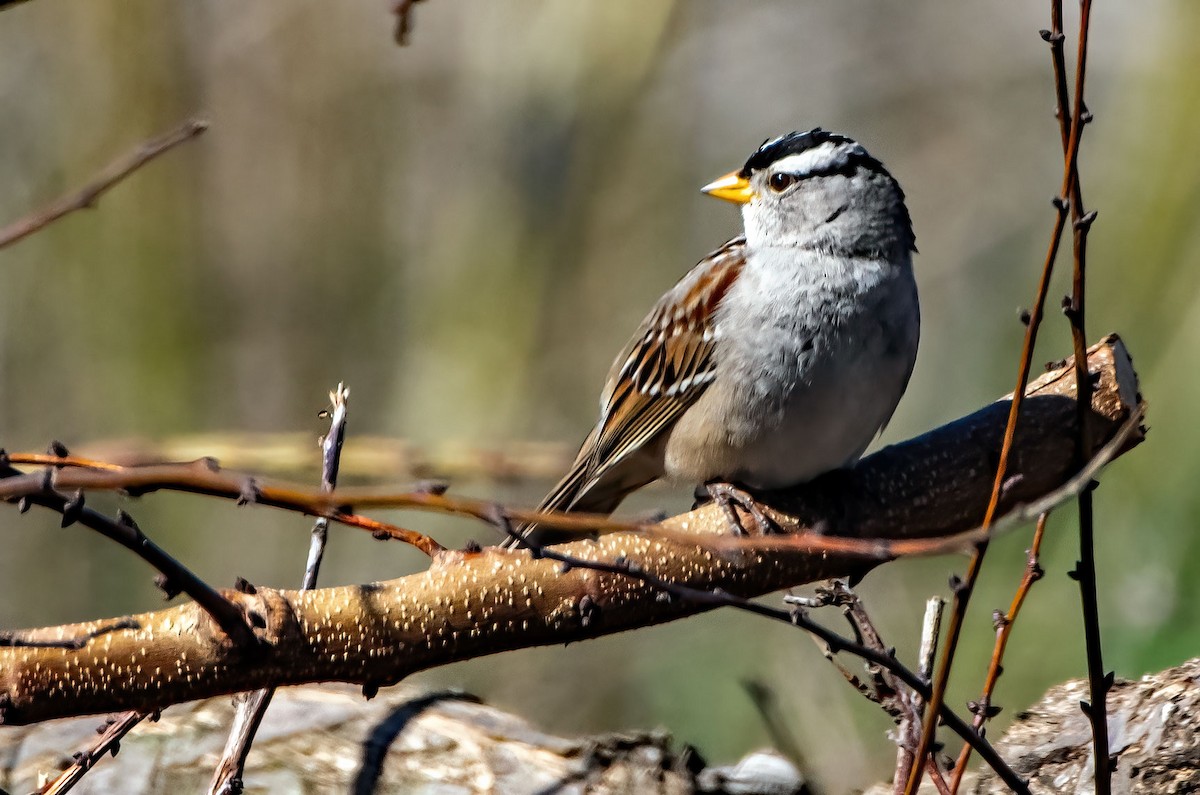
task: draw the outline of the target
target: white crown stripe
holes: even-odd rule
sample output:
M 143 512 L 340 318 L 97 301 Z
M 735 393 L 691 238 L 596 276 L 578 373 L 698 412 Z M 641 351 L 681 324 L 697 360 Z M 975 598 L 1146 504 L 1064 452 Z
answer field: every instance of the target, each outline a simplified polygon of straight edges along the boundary
M 864 149 L 858 144 L 849 145 L 843 142 L 828 141 L 814 148 L 782 158 L 770 166 L 773 173 L 788 173 L 803 177 L 814 173 L 835 170 L 846 163 L 851 156 L 861 156 L 866 154 Z

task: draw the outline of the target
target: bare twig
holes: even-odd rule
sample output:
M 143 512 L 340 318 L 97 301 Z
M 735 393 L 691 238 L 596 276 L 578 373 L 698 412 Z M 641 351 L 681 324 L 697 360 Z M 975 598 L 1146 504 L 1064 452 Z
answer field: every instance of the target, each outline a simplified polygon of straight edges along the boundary
M 534 556 L 562 563 L 567 568 L 578 568 L 629 577 L 686 602 L 713 607 L 731 607 L 793 625 L 805 630 L 825 643 L 833 653 L 848 652 L 887 671 L 928 701 L 930 694 L 929 684 L 897 660 L 890 650 L 877 648 L 841 636 L 808 617 L 802 608 L 784 611 L 732 594 L 722 589 L 704 590 L 665 580 L 621 558 L 614 561 L 588 560 L 565 554 L 554 547 L 542 547 L 534 544 L 515 530 L 503 514 L 497 514 L 497 523 L 522 546 L 530 548 Z M 942 722 L 972 746 L 996 773 L 1014 792 L 1028 794 L 1028 786 L 999 755 L 992 746 L 965 723 L 957 714 L 943 704 L 939 708 Z
M 114 756 L 118 753 L 120 740 L 150 713 L 129 711 L 111 719 L 97 730 L 102 736 L 86 751 L 76 754 L 74 763 L 61 772 L 55 779 L 47 784 L 39 791 L 39 795 L 60 795 L 71 790 L 95 764 L 109 752 Z
M 1096 795 L 1107 795 L 1111 789 L 1112 761 L 1109 750 L 1106 701 L 1114 680 L 1113 674 L 1104 670 L 1099 624 L 1095 568 L 1092 503 L 1090 492 L 1085 492 L 1086 497 L 1081 495 L 1079 506 L 1081 557 L 1071 575 L 1079 582 L 1083 611 L 1090 700 L 1080 704 L 1092 725 Z
M 327 494 L 332 493 L 336 487 L 340 465 L 340 456 L 344 445 L 349 391 L 343 384 L 339 382 L 337 389 L 329 394 L 332 407 L 330 415 L 330 431 L 322 438 L 322 471 L 320 487 L 321 492 Z M 328 536 L 328 518 L 318 517 L 313 526 L 309 553 L 301 590 L 309 590 L 315 588 Z
M 1099 449 L 1088 463 L 1060 487 L 1029 503 L 1018 505 L 988 526 L 983 525 L 948 536 L 903 539 L 826 536 L 810 532 L 746 537 L 732 536 L 716 536 L 697 538 L 663 527 L 648 527 L 643 530 L 646 534 L 677 540 L 686 538 L 706 547 L 723 551 L 750 550 L 761 552 L 801 552 L 814 555 L 835 555 L 872 561 L 887 561 L 903 557 L 928 556 L 956 553 L 993 539 L 1006 531 L 1025 524 L 1077 497 L 1088 489 L 1103 468 L 1124 450 L 1140 429 L 1143 413 L 1139 410 L 1134 412 L 1103 447 Z
M 1082 127 L 1081 119 L 1077 117 L 1071 121 L 1071 134 L 1065 144 L 1063 186 L 1054 202 L 1056 212 L 1051 236 L 1025 338 L 1014 397 L 990 500 L 983 524 L 988 527 L 994 519 L 1004 485 L 1024 387 L 1028 380 L 1038 330 L 1042 321 L 1051 277 L 1071 203 L 1069 198 L 1078 190 L 1077 156 Z M 965 578 L 952 580 L 954 599 L 942 660 L 934 682 L 932 705 L 937 706 L 944 697 L 966 610 L 987 550 L 987 542 L 979 544 L 969 563 Z M 1077 108 L 1082 108 L 1082 82 L 1085 71 L 1087 24 L 1091 0 L 1082 0 L 1080 55 L 1076 76 L 1076 92 Z M 926 714 L 918 751 L 923 757 L 931 746 L 936 729 L 936 709 Z M 914 765 L 905 791 L 907 795 L 916 795 L 921 779 L 922 766 Z M 1082 296 L 1082 282 L 1076 243 L 1076 286 Z M 1085 366 L 1079 382 L 1088 379 Z M 1056 74 L 1056 94 L 1061 83 Z M 1066 107 L 1060 107 L 1060 121 L 1064 112 Z
M 895 736 L 897 743 L 897 769 L 894 778 L 896 789 L 902 788 L 907 780 L 909 769 L 914 759 L 913 752 L 919 737 L 923 702 L 921 696 L 887 671 L 872 663 L 866 665 L 871 685 L 865 684 L 839 664 L 829 649 L 824 647 L 824 654 L 859 692 L 882 708 L 900 727 Z M 841 580 L 832 580 L 829 589 L 818 589 L 818 606 L 839 605 L 854 632 L 856 640 L 866 646 L 893 657 L 895 651 L 887 646 L 858 595 Z M 925 629 L 933 634 L 923 637 L 918 675 L 928 684 L 935 649 L 937 628 L 930 626 L 930 610 L 927 610 Z M 925 761 L 927 771 L 936 789 L 943 795 L 949 795 L 949 787 L 934 756 L 930 754 Z M 797 599 L 785 597 L 785 601 L 797 603 Z M 935 616 L 940 623 L 940 606 Z
M 130 516 L 121 510 L 116 521 L 85 506 L 81 490 L 69 498 L 52 487 L 52 471 L 48 469 L 37 489 L 21 495 L 20 499 L 53 510 L 61 515 L 64 527 L 76 522 L 98 532 L 132 551 L 161 573 L 160 586 L 169 597 L 179 593 L 188 595 L 207 612 L 229 639 L 248 653 L 256 647 L 257 640 L 246 619 L 234 604 L 171 556 L 143 533 Z M 29 477 L 0 460 L 0 484 Z
M 1026 384 L 1029 376 L 1038 329 L 1042 320 L 1053 267 L 1066 219 L 1066 206 L 1061 202 L 1057 202 L 1057 215 L 1025 337 L 1019 366 L 1017 385 L 1012 401 L 991 496 L 982 525 L 985 529 L 992 524 L 1000 501 Z M 977 543 L 963 578 L 952 577 L 953 601 L 942 657 L 934 679 L 930 711 L 926 713 L 917 750 L 919 758 L 928 754 L 936 731 L 937 715 L 944 697 L 968 605 L 988 547 L 987 539 Z M 914 764 L 904 795 L 916 795 L 924 767 Z
M 938 766 L 934 756 L 931 755 L 926 758 L 926 771 L 929 775 L 932 782 L 940 795 L 951 795 L 951 791 L 948 783 L 945 779 L 943 772 Z
M 1078 150 L 1083 128 L 1091 119 L 1084 98 L 1092 0 L 1081 0 L 1073 102 L 1069 117 L 1066 109 L 1065 92 L 1056 89 L 1060 132 L 1069 128 L 1070 135 L 1064 142 L 1065 175 L 1064 182 L 1072 187 L 1073 255 L 1072 293 L 1064 308 L 1070 324 L 1075 350 L 1086 345 L 1086 259 L 1088 234 L 1097 213 L 1085 211 L 1078 169 Z M 1079 522 L 1080 556 L 1073 574 L 1079 585 L 1083 618 L 1090 696 L 1090 703 L 1081 704 L 1092 726 L 1095 779 L 1096 795 L 1108 795 L 1111 789 L 1112 766 L 1109 749 L 1106 702 L 1113 676 L 1104 669 L 1099 619 L 1094 548 L 1093 500 L 1092 489 L 1086 489 L 1079 496 Z M 1091 397 L 1092 386 L 1086 370 L 1076 368 L 1077 402 L 1081 418 L 1078 447 L 1082 454 L 1090 440 L 1090 423 L 1086 416 Z M 1065 82 L 1057 77 L 1065 72 L 1061 47 L 1053 61 L 1057 87 Z M 1061 0 L 1054 0 L 1052 7 L 1053 22 L 1061 35 Z
M 906 786 L 914 759 L 914 752 L 919 740 L 919 736 L 925 704 L 915 691 L 907 690 L 902 695 L 907 703 L 908 710 L 901 721 L 896 735 L 897 747 L 897 758 L 893 781 L 893 792 L 899 795 Z M 939 597 L 932 597 L 927 601 L 919 647 L 917 673 L 925 682 L 931 679 L 935 662 L 942 617 L 945 601 Z M 932 756 L 928 756 L 926 761 L 939 775 L 932 778 L 940 793 L 952 791 L 942 778 Z
M 832 606 L 839 606 L 854 634 L 854 641 L 884 654 L 893 654 L 883 643 L 857 597 L 844 583 L 838 580 L 831 580 L 827 586 L 817 587 L 813 597 L 786 594 L 784 602 L 801 611 Z M 902 707 L 897 702 L 898 687 L 893 679 L 885 674 L 880 667 L 869 663 L 865 666 L 869 679 L 865 680 L 848 668 L 836 655 L 836 650 L 816 635 L 809 635 L 823 655 L 858 693 L 879 706 L 893 719 L 900 720 Z
M 1033 584 L 1042 578 L 1044 573 L 1039 562 L 1040 547 L 1044 536 L 1048 513 L 1044 512 L 1039 517 L 1031 545 L 1027 553 L 1026 568 L 1006 614 L 1001 614 L 997 610 L 993 615 L 996 637 L 994 648 L 980 699 L 970 705 L 974 716 L 973 725 L 976 730 L 981 730 L 985 722 L 1000 711 L 992 705 L 992 698 L 1001 673 L 1005 650 L 1015 622 Z M 952 790 L 957 791 L 967 767 L 971 752 L 970 746 L 964 744 L 957 759 L 951 784 Z
M 869 700 L 878 705 L 902 727 L 896 737 L 898 748 L 898 765 L 904 765 L 896 774 L 897 787 L 902 787 L 907 779 L 908 766 L 912 760 L 912 749 L 915 745 L 920 724 L 920 706 L 923 702 L 918 694 L 880 666 L 870 662 L 866 665 L 869 681 L 865 681 L 842 664 L 832 647 L 816 635 L 809 634 L 823 655 L 855 690 Z M 784 601 L 799 610 L 832 606 L 839 606 L 853 631 L 856 642 L 888 656 L 894 656 L 894 651 L 886 646 L 860 599 L 845 583 L 839 580 L 832 580 L 827 587 L 818 587 L 814 597 L 791 595 L 784 596 Z M 949 788 L 934 760 L 931 756 L 927 761 L 929 776 L 940 793 L 949 793 Z M 929 671 L 918 672 L 921 681 L 928 682 Z
M 420 442 L 410 439 L 356 434 L 341 453 L 341 474 L 378 482 L 438 479 L 458 484 L 470 481 L 509 484 L 532 481 L 547 482 L 559 477 L 572 461 L 576 449 L 559 442 L 510 440 L 493 444 L 447 441 Z M 151 440 L 135 437 L 114 438 L 77 445 L 91 457 L 127 466 L 185 460 L 208 456 L 220 460 L 227 469 L 256 471 L 266 475 L 282 477 L 306 476 L 320 469 L 311 460 L 311 436 L 302 432 L 210 432 L 167 436 Z
M 932 597 L 927 603 L 919 649 L 918 672 L 925 681 L 930 681 L 933 675 L 945 601 L 939 597 Z M 909 737 L 905 740 L 910 758 L 918 742 L 917 732 L 920 728 L 925 706 L 918 693 L 911 692 L 909 696 L 916 712 L 909 724 Z M 926 761 L 933 782 L 941 795 L 950 795 L 951 789 L 936 762 L 935 756 L 931 754 Z
M 235 697 L 236 710 L 228 741 L 215 771 L 209 790 L 212 795 L 237 795 L 243 791 L 242 777 L 248 755 L 256 734 L 274 693 L 274 688 L 265 688 Z M 344 443 L 349 390 L 340 382 L 337 389 L 329 395 L 332 406 L 329 431 L 322 440 L 322 471 L 320 489 L 323 493 L 331 493 L 336 486 L 342 448 Z M 328 535 L 328 518 L 318 517 L 313 525 L 309 556 L 300 590 L 310 590 L 315 587 Z
M 442 553 L 427 570 L 391 581 L 302 592 L 260 588 L 226 595 L 244 615 L 252 616 L 263 643 L 251 666 L 193 603 L 132 617 L 143 628 L 106 635 L 103 657 L 80 651 L 0 648 L 0 723 L 18 725 L 74 714 L 157 708 L 210 695 L 324 680 L 354 682 L 372 690 L 420 670 L 504 650 L 581 640 L 678 619 L 718 605 L 662 599 L 658 590 L 622 575 L 588 571 L 563 572 L 560 564 L 521 553 L 478 548 Z M 829 535 L 910 539 L 952 535 L 967 527 L 987 502 L 991 484 L 988 463 L 998 450 L 1008 398 L 959 420 L 864 458 L 854 469 L 770 495 L 771 504 L 789 513 L 788 532 L 818 531 Z M 746 599 L 816 580 L 862 573 L 875 562 L 856 557 L 788 550 L 716 549 L 698 541 L 729 532 L 720 506 L 707 505 L 663 521 L 660 527 L 687 535 L 687 541 L 632 532 L 569 543 L 559 550 L 577 557 L 609 561 L 622 555 L 661 578 L 702 590 L 719 588 Z M 1063 367 L 1040 378 L 1031 390 L 1017 443 L 1021 478 L 1005 494 L 1006 509 L 1055 490 L 1071 476 L 1076 430 L 1071 369 Z M 1108 339 L 1090 354 L 1097 381 L 1093 409 L 1100 440 L 1108 441 L 1140 404 L 1136 376 L 1118 339 Z M 109 622 L 96 621 L 26 631 L 30 639 L 77 637 Z M 172 676 L 158 676 L 143 666 L 147 656 L 176 661 Z M 60 475 L 112 475 L 65 468 Z M 929 501 L 930 488 L 936 488 L 940 499 Z
M 696 535 L 649 522 L 626 522 L 598 515 L 532 511 L 502 506 L 506 515 L 520 522 L 528 521 L 603 534 L 610 532 L 638 532 L 724 550 L 787 551 L 861 558 L 866 561 L 884 561 L 906 556 L 925 556 L 959 552 L 1025 523 L 1077 496 L 1106 465 L 1137 440 L 1143 414 L 1135 409 L 1105 445 L 1098 450 L 1088 464 L 1059 487 L 1026 504 L 1018 504 L 990 526 L 979 526 L 951 535 L 905 538 L 860 538 L 801 531 L 789 534 L 743 537 L 710 534 Z M 416 492 L 312 492 L 293 487 L 256 487 L 260 503 L 300 512 L 321 515 L 370 529 L 377 524 L 385 535 L 391 526 L 358 515 L 339 512 L 338 503 L 368 504 L 374 507 L 416 507 L 437 512 L 472 516 L 491 523 L 497 506 L 494 502 Z M 88 475 L 88 468 L 66 469 L 55 474 L 58 481 L 75 488 L 140 492 L 170 490 L 213 494 L 226 487 L 230 490 L 216 495 L 234 498 L 233 486 L 250 478 L 244 475 L 224 474 L 216 479 L 209 476 L 216 464 L 205 458 L 194 462 L 123 467 L 97 462 L 99 476 Z M 8 456 L 13 463 L 50 463 L 71 468 L 77 459 L 22 453 Z M 0 480 L 0 500 L 20 500 L 31 481 Z M 781 525 L 790 526 L 795 520 L 783 519 Z M 206 471 L 197 478 L 197 467 Z
M 935 596 L 930 598 L 927 602 L 922 625 L 922 631 L 918 655 L 919 660 L 918 673 L 924 679 L 928 680 L 932 678 L 945 603 L 944 599 Z
M 144 141 L 132 151 L 114 161 L 84 187 L 61 198 L 46 208 L 30 214 L 0 229 L 0 250 L 42 229 L 57 220 L 75 211 L 93 207 L 104 193 L 146 164 L 173 148 L 199 135 L 209 128 L 206 121 L 191 119 L 163 135 Z
M 445 550 L 436 541 L 423 534 L 353 513 L 348 508 L 348 495 L 312 491 L 290 486 L 284 487 L 264 485 L 252 476 L 222 471 L 215 460 L 208 457 L 187 462 L 126 467 L 63 456 L 22 454 L 7 455 L 3 460 L 12 463 L 52 464 L 55 468 L 51 475 L 51 485 L 60 489 L 120 491 L 135 497 L 158 490 L 180 491 L 218 497 L 242 504 L 260 504 L 329 519 L 338 523 L 366 530 L 379 537 L 403 541 L 432 556 Z M 440 507 L 451 513 L 485 516 L 488 502 L 445 499 L 435 489 L 422 491 L 408 492 L 384 501 L 364 494 L 357 498 L 377 507 Z M 42 489 L 44 477 L 41 473 L 24 473 L 13 470 L 14 474 L 0 482 L 0 499 L 12 501 Z
M 876 666 L 868 664 L 868 670 L 875 680 L 874 689 L 879 698 L 875 699 L 899 724 L 898 741 L 898 764 L 895 787 L 902 788 L 913 760 L 921 723 L 923 700 L 919 694 Z M 843 610 L 859 638 L 870 647 L 891 654 L 895 651 L 886 646 L 859 597 L 840 581 L 835 581 L 834 590 L 843 606 Z M 925 683 L 930 680 L 940 624 L 942 600 L 934 598 L 927 607 L 918 663 L 918 674 Z M 932 753 L 925 760 L 926 769 L 935 787 L 941 795 L 948 795 L 951 790 L 935 757 Z M 938 603 L 934 612 L 934 602 Z

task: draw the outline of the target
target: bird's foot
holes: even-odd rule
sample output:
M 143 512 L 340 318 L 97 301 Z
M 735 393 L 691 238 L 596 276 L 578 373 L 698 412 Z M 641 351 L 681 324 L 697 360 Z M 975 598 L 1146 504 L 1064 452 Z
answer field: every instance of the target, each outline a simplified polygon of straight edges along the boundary
M 736 535 L 746 536 L 751 534 L 742 522 L 734 506 L 739 507 L 753 519 L 755 534 L 760 535 L 774 534 L 781 531 L 778 523 L 769 517 L 755 497 L 744 489 L 732 483 L 715 481 L 705 484 L 703 488 L 712 501 L 721 507 Z

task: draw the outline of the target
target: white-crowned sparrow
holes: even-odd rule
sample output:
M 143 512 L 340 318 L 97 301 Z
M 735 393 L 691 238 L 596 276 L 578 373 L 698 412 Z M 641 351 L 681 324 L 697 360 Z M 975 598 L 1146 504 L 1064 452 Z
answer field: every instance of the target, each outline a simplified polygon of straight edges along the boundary
M 661 298 L 614 362 L 600 398 L 600 420 L 584 442 L 569 472 L 541 503 L 542 509 L 612 512 L 627 494 L 661 477 L 690 483 L 735 482 L 752 489 L 773 489 L 795 484 L 855 462 L 890 418 L 912 373 L 919 339 L 919 305 L 912 267 L 914 237 L 902 190 L 884 166 L 848 137 L 818 130 L 794 132 L 764 143 L 740 169 L 706 186 L 703 192 L 741 205 L 745 231 L 706 257 Z M 561 540 L 561 534 L 522 528 L 543 543 Z

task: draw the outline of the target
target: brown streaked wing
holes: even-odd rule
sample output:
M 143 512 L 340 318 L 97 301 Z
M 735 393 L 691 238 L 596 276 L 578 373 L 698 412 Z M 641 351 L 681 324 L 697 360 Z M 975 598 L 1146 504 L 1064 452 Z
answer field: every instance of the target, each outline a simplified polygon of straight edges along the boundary
M 584 442 L 570 470 L 540 504 L 540 510 L 568 510 L 580 504 L 590 506 L 589 495 L 596 491 L 612 468 L 651 439 L 690 406 L 705 389 L 713 376 L 714 312 L 744 265 L 744 237 L 735 237 L 700 262 L 660 300 L 615 360 L 601 397 L 601 418 Z M 626 487 L 618 484 L 616 493 L 587 509 L 609 511 L 621 498 Z M 522 535 L 536 531 L 536 524 L 517 528 Z M 502 546 L 514 547 L 518 544 L 509 539 Z
M 601 416 L 586 466 L 587 480 L 581 491 L 597 481 L 607 470 L 643 446 L 693 404 L 714 376 L 715 310 L 745 264 L 745 239 L 739 235 L 705 258 L 662 297 L 614 363 L 601 399 Z

